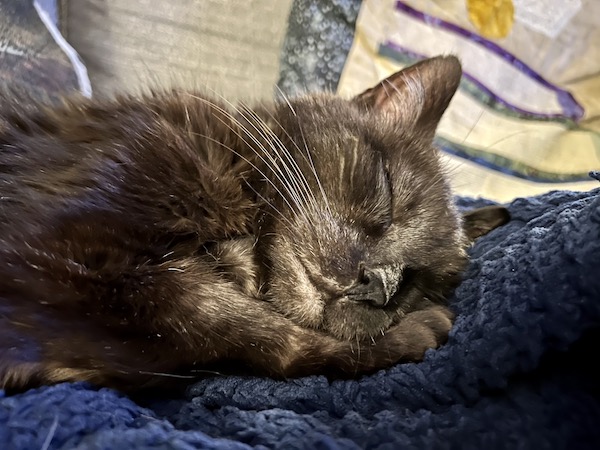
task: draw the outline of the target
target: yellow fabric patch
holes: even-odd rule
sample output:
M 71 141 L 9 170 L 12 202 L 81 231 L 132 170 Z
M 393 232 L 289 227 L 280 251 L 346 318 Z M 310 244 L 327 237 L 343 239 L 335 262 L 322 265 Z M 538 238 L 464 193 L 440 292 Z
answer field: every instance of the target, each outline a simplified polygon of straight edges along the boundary
M 510 32 L 514 22 L 514 6 L 512 0 L 468 0 L 466 1 L 469 18 L 480 34 L 487 38 L 505 38 Z

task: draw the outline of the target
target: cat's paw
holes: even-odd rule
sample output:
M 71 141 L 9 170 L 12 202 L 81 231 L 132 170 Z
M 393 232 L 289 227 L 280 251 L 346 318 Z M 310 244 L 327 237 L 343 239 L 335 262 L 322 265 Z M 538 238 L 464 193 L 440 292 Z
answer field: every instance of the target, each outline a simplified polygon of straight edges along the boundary
M 431 307 L 409 313 L 396 325 L 387 330 L 383 335 L 370 341 L 360 343 L 339 340 L 335 337 L 296 326 L 292 328 L 297 334 L 292 341 L 287 354 L 276 373 L 288 377 L 303 376 L 315 374 L 325 374 L 333 378 L 346 377 L 354 377 L 390 367 L 398 363 L 415 362 L 421 361 L 428 349 L 436 348 L 445 343 L 453 323 L 454 314 L 447 308 L 442 306 L 431 306 Z M 273 364 L 269 368 L 269 374 L 273 374 Z M 286 335 L 291 336 L 289 330 Z M 281 352 L 277 355 L 281 359 Z
M 396 356 L 396 362 L 421 361 L 427 349 L 437 348 L 446 342 L 453 323 L 454 315 L 451 310 L 443 306 L 434 306 L 429 308 L 409 313 L 396 325 L 388 330 L 380 343 Z

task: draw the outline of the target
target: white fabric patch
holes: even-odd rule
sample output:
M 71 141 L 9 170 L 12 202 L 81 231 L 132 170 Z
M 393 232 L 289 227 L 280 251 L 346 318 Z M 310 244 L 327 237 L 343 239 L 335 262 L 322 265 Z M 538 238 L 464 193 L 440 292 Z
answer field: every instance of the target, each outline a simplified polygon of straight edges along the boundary
M 557 37 L 573 17 L 581 8 L 581 0 L 514 0 L 515 12 L 515 19 L 533 30 L 540 32 L 551 38 Z

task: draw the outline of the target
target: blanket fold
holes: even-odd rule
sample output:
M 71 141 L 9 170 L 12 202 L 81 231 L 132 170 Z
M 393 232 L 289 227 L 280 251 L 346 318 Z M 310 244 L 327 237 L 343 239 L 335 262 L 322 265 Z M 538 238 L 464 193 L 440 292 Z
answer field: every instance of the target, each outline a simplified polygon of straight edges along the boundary
M 447 345 L 427 352 L 423 363 L 400 365 L 356 381 L 330 381 L 317 376 L 283 382 L 249 377 L 206 378 L 191 387 L 183 399 L 144 399 L 138 403 L 115 392 L 79 384 L 66 384 L 41 388 L 13 396 L 0 395 L 0 441 L 10 449 L 51 448 L 266 448 L 458 448 L 463 449 L 524 448 L 597 448 L 600 444 L 600 373 L 593 365 L 600 338 L 600 189 L 582 193 L 558 191 L 535 197 L 518 199 L 508 206 L 513 220 L 479 240 L 471 249 L 471 263 L 451 302 L 458 316 Z M 459 199 L 459 207 L 468 208 L 486 203 L 479 200 Z

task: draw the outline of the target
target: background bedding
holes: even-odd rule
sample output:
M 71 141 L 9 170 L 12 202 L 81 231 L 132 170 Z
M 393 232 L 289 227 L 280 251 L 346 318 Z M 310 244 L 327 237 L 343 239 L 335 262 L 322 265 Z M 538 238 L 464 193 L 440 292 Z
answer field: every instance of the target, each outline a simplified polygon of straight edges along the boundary
M 471 250 L 472 261 L 451 302 L 458 315 L 447 345 L 436 351 L 429 351 L 423 363 L 401 365 L 355 381 L 338 381 L 331 383 L 317 376 L 280 382 L 258 378 L 225 377 L 207 379 L 192 386 L 185 398 L 132 400 L 113 391 L 76 384 L 65 384 L 33 390 L 20 395 L 0 397 L 0 441 L 10 449 L 53 448 L 215 448 L 453 448 L 594 449 L 600 442 L 600 374 L 595 359 L 600 336 L 600 280 L 595 269 L 600 261 L 600 189 L 584 193 L 557 191 L 540 196 L 515 200 L 509 207 L 513 220 L 480 240 Z M 459 204 L 468 208 L 482 202 L 463 198 Z
M 438 144 L 443 150 L 444 160 L 450 170 L 454 191 L 462 195 L 479 196 L 504 201 L 520 196 L 533 195 L 555 189 L 588 190 L 594 186 L 587 177 L 588 170 L 600 168 L 600 3 L 593 0 L 563 1 L 540 0 L 535 2 L 514 0 L 514 22 L 506 37 L 499 39 L 484 37 L 469 19 L 466 0 L 363 0 L 356 23 L 354 39 L 338 87 L 338 92 L 344 96 L 354 95 L 403 67 L 424 58 L 443 53 L 456 54 L 462 60 L 464 74 L 459 91 L 454 97 L 437 130 Z M 478 4 L 492 7 L 500 2 L 484 2 Z

